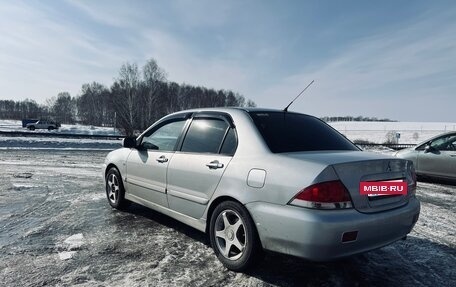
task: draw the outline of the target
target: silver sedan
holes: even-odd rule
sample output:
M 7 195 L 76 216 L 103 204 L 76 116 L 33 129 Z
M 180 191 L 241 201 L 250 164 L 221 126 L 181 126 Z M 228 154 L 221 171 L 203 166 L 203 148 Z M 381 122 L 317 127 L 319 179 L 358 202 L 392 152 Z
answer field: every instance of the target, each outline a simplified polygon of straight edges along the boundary
M 227 268 L 237 271 L 243 270 L 256 262 L 265 249 L 317 261 L 327 261 L 379 248 L 403 238 L 410 232 L 418 219 L 420 205 L 415 195 L 416 183 L 412 161 L 361 151 L 351 142 L 321 120 L 308 115 L 276 110 L 228 108 L 179 111 L 164 117 L 136 138 L 124 138 L 123 147 L 108 154 L 103 171 L 108 202 L 112 207 L 120 209 L 133 202 L 146 206 L 178 220 L 208 234 L 216 256 Z M 375 184 L 405 184 L 406 192 L 401 194 L 362 194 L 359 187 L 362 182 Z
M 448 132 L 434 137 L 419 144 L 415 147 L 401 150 L 394 155 L 397 157 L 413 161 L 415 166 L 416 172 L 418 175 L 450 180 L 456 180 L 456 132 Z

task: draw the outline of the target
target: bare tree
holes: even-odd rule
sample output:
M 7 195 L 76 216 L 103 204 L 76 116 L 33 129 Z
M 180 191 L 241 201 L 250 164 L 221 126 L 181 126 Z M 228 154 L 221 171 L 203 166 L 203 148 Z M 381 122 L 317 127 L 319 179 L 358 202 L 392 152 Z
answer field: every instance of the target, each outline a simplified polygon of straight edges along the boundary
M 115 122 L 127 135 L 131 135 L 137 130 L 145 129 L 152 123 L 162 116 L 179 110 L 206 107 L 239 106 L 255 106 L 254 102 L 246 99 L 241 95 L 228 90 L 215 90 L 204 87 L 185 84 L 178 84 L 174 82 L 167 82 L 165 72 L 154 59 L 149 59 L 139 72 L 137 64 L 124 63 L 120 68 L 118 77 L 114 81 L 110 89 L 97 82 L 82 85 L 80 96 L 73 98 L 65 92 L 46 100 L 46 105 L 40 106 L 31 100 L 17 101 L 0 100 L 0 118 L 20 119 L 26 117 L 37 117 L 41 118 L 50 115 L 63 122 L 70 123 L 76 121 L 81 121 L 85 124 L 104 126 L 112 126 Z
M 45 107 L 47 110 L 47 114 L 50 116 L 52 116 L 53 112 L 53 108 L 57 99 L 54 95 L 53 97 L 49 98 L 48 97 L 45 101 Z
M 51 110 L 54 117 L 57 121 L 64 123 L 74 123 L 75 117 L 76 106 L 75 101 L 68 92 L 62 92 L 58 94 L 58 95 Z
M 247 102 L 246 106 L 249 107 L 256 107 L 256 103 L 249 99 Z
M 119 121 L 119 125 L 127 135 L 133 135 L 136 126 L 135 123 L 137 116 L 138 104 L 137 106 L 138 98 L 138 93 L 140 82 L 138 68 L 136 64 L 124 63 L 119 72 L 119 76 L 113 85 L 112 90 L 114 106 L 114 110 L 116 111 Z
M 166 74 L 164 70 L 159 67 L 157 63 L 154 59 L 150 59 L 144 66 L 142 70 L 143 72 L 144 86 L 145 88 L 143 94 L 143 103 L 144 113 L 142 113 L 142 123 L 145 127 L 151 124 L 153 120 L 156 115 L 156 111 L 164 104 L 159 102 L 158 101 L 157 94 L 160 88 L 160 84 L 166 81 Z
M 99 83 L 95 82 L 89 84 L 83 84 L 81 91 L 82 93 L 77 102 L 78 111 L 78 115 L 81 121 L 86 124 L 96 125 L 100 126 L 113 124 L 113 119 L 112 119 L 114 112 L 109 97 L 110 93 L 106 87 Z

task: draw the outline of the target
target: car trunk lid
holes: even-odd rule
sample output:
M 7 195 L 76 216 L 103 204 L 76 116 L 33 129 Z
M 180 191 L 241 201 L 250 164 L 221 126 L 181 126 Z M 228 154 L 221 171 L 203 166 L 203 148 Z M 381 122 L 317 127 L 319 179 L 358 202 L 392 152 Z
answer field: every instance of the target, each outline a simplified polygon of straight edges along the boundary
M 410 165 L 408 161 L 403 160 L 386 158 L 387 159 L 368 160 L 364 161 L 341 163 L 333 165 L 336 172 L 340 179 L 349 191 L 355 208 L 359 211 L 365 213 L 370 213 L 382 211 L 399 207 L 406 204 L 410 195 L 411 188 L 414 188 L 413 181 L 408 165 Z M 409 183 L 407 195 L 384 195 L 374 196 L 362 195 L 360 192 L 360 182 L 396 181 L 397 180 L 405 181 Z
M 324 163 L 333 168 L 337 175 L 349 192 L 353 203 L 354 208 L 363 213 L 374 213 L 399 207 L 407 203 L 412 191 L 415 187 L 414 179 L 412 178 L 411 167 L 411 162 L 401 159 L 394 158 L 389 156 L 373 153 L 357 151 L 321 151 L 315 152 L 289 153 L 288 156 L 303 160 Z M 396 179 L 408 182 L 408 190 L 407 195 L 385 195 L 375 196 L 361 195 L 360 190 L 360 182 L 367 181 L 395 181 Z

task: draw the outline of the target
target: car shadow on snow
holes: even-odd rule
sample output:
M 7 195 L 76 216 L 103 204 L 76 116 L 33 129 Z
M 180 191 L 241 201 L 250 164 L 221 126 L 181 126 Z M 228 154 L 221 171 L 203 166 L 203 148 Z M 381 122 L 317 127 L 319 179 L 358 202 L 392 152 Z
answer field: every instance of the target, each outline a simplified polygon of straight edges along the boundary
M 432 242 L 426 239 L 409 236 L 406 241 L 399 241 L 383 248 L 331 262 L 321 263 L 307 261 L 303 259 L 277 254 L 268 254 L 260 265 L 252 270 L 248 274 L 270 284 L 281 286 L 378 286 L 414 286 L 418 285 L 431 286 L 455 286 L 456 282 L 453 267 L 456 263 L 456 254 L 455 249 L 441 244 Z
M 165 226 L 181 233 L 208 246 L 210 245 L 208 240 L 206 234 L 195 229 L 187 225 L 168 216 L 156 211 L 135 203 L 131 203 L 124 211 L 124 212 L 147 219 L 162 226 Z
M 423 285 L 428 286 L 456 286 L 454 266 L 456 266 L 456 249 L 422 238 L 408 236 L 408 240 L 401 240 L 388 246 L 366 253 L 331 262 L 322 263 L 312 262 L 290 256 L 268 252 L 257 266 L 244 272 L 245 276 L 252 277 L 264 282 L 264 286 L 274 285 L 283 286 L 407 286 Z M 144 218 L 152 222 L 174 230 L 185 235 L 191 239 L 210 247 L 209 241 L 206 234 L 158 212 L 136 204 L 132 204 L 124 212 L 132 215 Z M 224 272 L 233 272 L 226 269 Z

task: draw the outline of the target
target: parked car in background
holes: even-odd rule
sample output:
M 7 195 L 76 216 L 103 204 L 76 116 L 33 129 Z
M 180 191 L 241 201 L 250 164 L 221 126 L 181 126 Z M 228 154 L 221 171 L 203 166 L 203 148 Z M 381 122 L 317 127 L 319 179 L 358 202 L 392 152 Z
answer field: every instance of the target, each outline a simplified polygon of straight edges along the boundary
M 27 124 L 32 123 L 34 123 L 38 121 L 38 119 L 22 119 L 22 127 L 25 128 L 27 127 Z
M 412 162 L 379 154 L 363 152 L 337 131 L 316 117 L 286 111 L 242 108 L 214 108 L 177 112 L 161 119 L 136 138 L 124 138 L 123 147 L 108 154 L 103 167 L 107 199 L 112 207 L 121 209 L 130 201 L 149 207 L 209 234 L 210 242 L 219 260 L 229 269 L 238 271 L 246 268 L 257 260 L 264 249 L 297 256 L 316 261 L 327 261 L 379 248 L 403 238 L 410 232 L 418 219 L 420 204 L 415 195 L 416 181 Z M 383 182 L 394 183 L 399 181 L 408 189 L 406 193 L 398 195 L 366 195 L 360 193 L 360 182 Z
M 60 126 L 61 125 L 57 123 L 52 121 L 44 120 L 39 120 L 33 123 L 27 123 L 26 126 L 29 130 L 42 129 L 46 129 L 51 130 L 58 129 Z
M 456 180 L 456 132 L 450 132 L 441 134 L 425 141 L 412 148 L 409 148 L 398 151 L 395 155 L 396 157 L 413 161 L 417 175 L 422 176 L 450 180 Z

